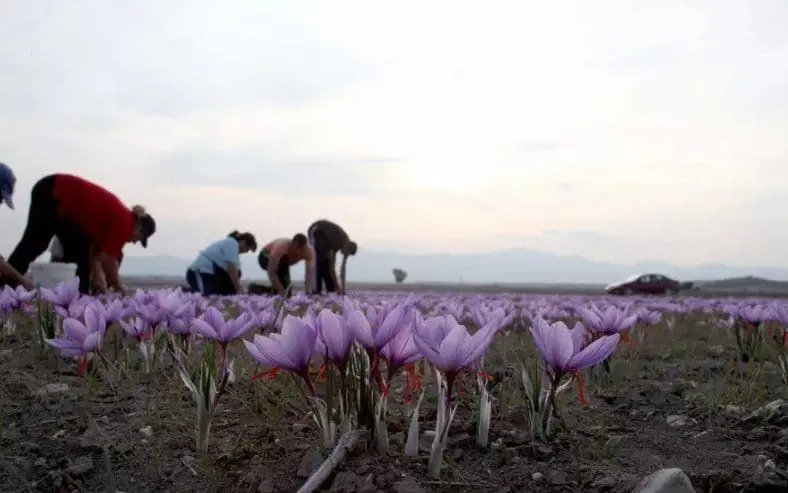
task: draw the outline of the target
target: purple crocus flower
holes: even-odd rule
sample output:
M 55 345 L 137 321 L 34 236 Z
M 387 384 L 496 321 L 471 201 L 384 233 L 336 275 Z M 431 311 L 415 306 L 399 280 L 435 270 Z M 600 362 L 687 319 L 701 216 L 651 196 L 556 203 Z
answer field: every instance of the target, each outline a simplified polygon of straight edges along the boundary
M 414 363 L 424 357 L 419 350 L 415 343 L 413 335 L 416 327 L 424 325 L 424 319 L 419 311 L 413 309 L 411 321 L 403 330 L 399 331 L 393 339 L 381 349 L 380 356 L 386 361 L 388 373 L 387 378 L 387 385 L 392 381 L 397 371 L 406 366 Z
M 82 358 L 79 370 L 80 377 L 84 374 L 89 353 L 99 350 L 106 326 L 106 322 L 100 311 L 93 304 L 85 308 L 84 322 L 74 318 L 68 318 L 63 321 L 64 336 L 58 338 L 47 340 L 48 344 L 57 349 L 65 356 Z
M 281 368 L 303 378 L 313 396 L 317 395 L 316 390 L 309 375 L 309 365 L 313 354 L 317 336 L 315 330 L 298 318 L 288 314 L 283 321 L 281 333 L 273 333 L 268 336 L 256 334 L 251 342 L 246 340 L 242 341 L 247 350 L 256 362 L 271 369 L 263 375 L 274 377 Z
M 428 361 L 445 375 L 447 386 L 447 397 L 451 400 L 453 383 L 461 373 L 470 369 L 480 360 L 492 342 L 493 338 L 498 330 L 497 321 L 493 321 L 479 330 L 471 336 L 464 325 L 455 325 L 441 341 L 436 341 L 433 334 L 429 332 L 429 327 L 426 323 L 415 327 L 413 338 L 415 345 Z
M 608 306 L 604 311 L 593 305 L 589 308 L 582 307 L 578 309 L 578 314 L 583 320 L 586 327 L 596 335 L 604 335 L 621 334 L 621 341 L 628 342 L 628 331 L 638 322 L 638 314 L 629 315 L 626 311 L 614 306 Z
M 395 305 L 388 310 L 379 312 L 370 307 L 369 317 L 353 305 L 349 298 L 345 297 L 343 304 L 343 314 L 348 324 L 350 330 L 359 343 L 369 350 L 376 353 L 393 339 L 396 335 L 408 322 L 408 314 L 410 307 L 404 303 Z M 374 322 L 369 322 L 371 317 Z
M 248 312 L 242 313 L 239 317 L 225 321 L 225 319 L 221 312 L 215 308 L 209 307 L 200 317 L 193 320 L 191 326 L 191 331 L 204 337 L 218 342 L 223 346 L 241 337 L 254 327 L 254 320 Z
M 150 324 L 141 317 L 140 316 L 136 316 L 129 320 L 120 320 L 120 324 L 123 330 L 126 335 L 140 341 L 148 340 L 152 338 L 152 330 Z
M 104 332 L 113 324 L 119 321 L 125 315 L 125 310 L 122 303 L 118 300 L 113 300 L 106 303 L 106 304 L 99 301 L 94 301 L 91 305 L 95 307 L 102 315 L 105 321 L 106 325 Z
M 185 336 L 190 334 L 191 321 L 197 317 L 196 312 L 196 303 L 193 301 L 188 301 L 167 315 L 167 329 L 170 333 L 182 336 Z
M 29 301 L 34 298 L 36 294 L 36 290 L 31 290 L 29 291 L 20 285 L 15 288 L 9 288 L 9 294 L 20 304 L 25 303 Z
M 73 280 L 62 283 L 53 289 L 45 288 L 41 288 L 41 294 L 44 299 L 56 306 L 65 307 L 69 306 L 75 299 L 79 298 L 79 278 L 74 278 Z
M 341 374 L 345 374 L 350 351 L 354 338 L 344 317 L 336 314 L 327 309 L 322 309 L 314 321 L 316 327 L 317 333 L 325 348 L 325 355 L 337 368 Z
M 88 304 L 92 303 L 92 299 L 85 297 L 82 298 L 78 297 L 71 300 L 68 304 L 62 305 L 55 305 L 54 308 L 56 313 L 62 318 L 82 318 L 85 310 Z
M 536 317 L 530 329 L 536 346 L 544 361 L 546 370 L 552 380 L 553 388 L 557 387 L 559 381 L 564 375 L 571 374 L 578 380 L 581 405 L 588 405 L 585 396 L 583 382 L 579 375 L 579 371 L 599 364 L 609 357 L 615 349 L 620 339 L 620 335 L 616 334 L 601 336 L 584 347 L 586 329 L 579 321 L 571 330 L 561 321 L 550 324 L 540 317 Z
M 644 308 L 637 311 L 638 322 L 644 325 L 655 325 L 659 323 L 662 319 L 662 315 L 659 311 L 655 311 Z
M 507 316 L 503 308 L 498 308 L 490 310 L 485 308 L 480 305 L 473 305 L 470 309 L 471 318 L 477 328 L 483 327 L 494 321 L 499 324 L 499 329 L 509 325 L 513 319 L 512 315 Z

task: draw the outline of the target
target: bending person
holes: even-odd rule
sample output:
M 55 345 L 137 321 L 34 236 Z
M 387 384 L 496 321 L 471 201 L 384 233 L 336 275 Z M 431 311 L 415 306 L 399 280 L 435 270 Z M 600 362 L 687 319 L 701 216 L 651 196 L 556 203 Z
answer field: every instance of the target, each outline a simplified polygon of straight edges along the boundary
M 266 291 L 283 295 L 291 284 L 290 267 L 303 260 L 305 261 L 305 293 L 311 293 L 315 267 L 315 259 L 313 251 L 308 244 L 306 236 L 299 232 L 292 239 L 282 238 L 271 241 L 262 249 L 258 257 L 259 266 L 267 273 L 272 286 L 267 290 L 263 288 L 262 292 Z
M 71 263 L 75 263 L 75 259 L 66 255 L 63 245 L 59 238 L 55 236 L 52 241 L 49 248 L 50 256 L 50 263 L 63 263 L 67 264 Z M 101 285 L 102 281 L 94 278 L 103 274 L 100 272 L 93 272 L 94 279 L 91 280 L 91 288 L 94 292 L 98 292 Z M 123 252 L 121 252 L 117 260 L 119 269 L 121 267 L 123 259 Z
M 312 224 L 307 231 L 310 243 L 314 248 L 316 259 L 316 279 L 315 294 L 321 294 L 323 285 L 325 282 L 327 292 L 337 292 L 344 295 L 346 287 L 346 265 L 348 257 L 357 254 L 357 244 L 351 240 L 343 228 L 329 220 L 321 219 Z M 340 281 L 336 275 L 336 256 L 339 251 L 343 256 L 341 267 Z
M 203 250 L 189 267 L 186 273 L 186 281 L 192 291 L 206 296 L 211 295 L 227 295 L 238 294 L 243 291 L 240 282 L 240 254 L 257 251 L 257 243 L 255 237 L 250 233 L 241 233 L 234 231 L 225 238 L 213 243 Z
M 15 188 L 16 180 L 14 173 L 6 164 L 0 162 L 0 206 L 3 202 L 12 210 L 14 210 L 13 193 Z M 34 284 L 31 280 L 26 278 L 21 274 L 0 255 L 0 276 L 3 281 L 12 283 L 14 285 L 21 285 L 29 290 L 34 289 Z
M 65 256 L 77 266 L 77 275 L 80 280 L 79 288 L 81 293 L 89 293 L 92 279 L 96 281 L 98 292 L 105 293 L 109 287 L 124 295 L 125 290 L 120 281 L 118 270 L 118 260 L 125 244 L 140 242 L 146 249 L 148 240 L 156 231 L 156 221 L 139 205 L 130 209 L 115 195 L 101 186 L 77 176 L 66 174 L 54 174 L 42 178 L 32 188 L 28 221 L 21 240 L 9 258 L 9 263 L 22 273 L 26 272 L 33 261 L 45 252 L 51 240 L 56 236 L 62 244 Z

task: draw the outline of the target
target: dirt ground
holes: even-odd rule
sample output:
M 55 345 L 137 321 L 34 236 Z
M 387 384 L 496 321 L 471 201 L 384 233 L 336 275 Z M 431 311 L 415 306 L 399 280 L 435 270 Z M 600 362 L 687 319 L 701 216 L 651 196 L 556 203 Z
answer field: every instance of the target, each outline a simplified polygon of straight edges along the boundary
M 665 324 L 650 328 L 644 340 L 621 346 L 616 352 L 611 377 L 587 382 L 591 408 L 581 409 L 573 391 L 562 395 L 563 418 L 552 443 L 529 443 L 526 431 L 518 367 L 521 362 L 535 357 L 530 334 L 521 329 L 499 336 L 485 360 L 488 371 L 503 379 L 495 389 L 490 449 L 482 450 L 474 446 L 476 400 L 466 394 L 452 428 L 442 483 L 425 478 L 430 438 L 424 437 L 419 460 L 407 460 L 401 453 L 408 427 L 400 405 L 393 405 L 390 431 L 392 450 L 383 458 L 370 449 L 354 449 L 323 489 L 330 492 L 491 492 L 629 492 L 641 478 L 663 467 L 682 467 L 700 492 L 788 492 L 788 479 L 772 471 L 767 459 L 782 470 L 788 463 L 788 412 L 784 421 L 743 420 L 748 413 L 773 400 L 788 397 L 777 367 L 769 358 L 747 365 L 737 364 L 734 337 L 692 315 L 669 330 Z M 210 448 L 204 457 L 195 451 L 195 403 L 175 373 L 167 370 L 132 378 L 113 391 L 95 377 L 77 378 L 75 363 L 39 347 L 31 320 L 20 320 L 16 333 L 4 336 L 0 348 L 0 416 L 0 491 L 5 493 L 39 491 L 128 492 L 228 492 L 295 493 L 326 453 L 316 448 L 317 437 L 304 419 L 304 404 L 285 374 L 270 382 L 250 380 L 252 361 L 243 353 L 237 363 L 238 380 L 221 402 L 213 424 Z M 422 432 L 433 427 L 435 409 L 426 403 L 422 412 Z M 61 389 L 42 390 L 52 384 L 63 384 Z M 391 401 L 400 401 L 397 385 Z

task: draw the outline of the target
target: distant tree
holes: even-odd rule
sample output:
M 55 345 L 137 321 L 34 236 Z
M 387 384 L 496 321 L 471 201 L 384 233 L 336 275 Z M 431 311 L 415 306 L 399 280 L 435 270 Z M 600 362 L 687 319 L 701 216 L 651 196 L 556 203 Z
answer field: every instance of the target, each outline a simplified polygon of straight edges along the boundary
M 398 268 L 394 268 L 392 271 L 394 275 L 395 281 L 397 283 L 401 283 L 406 279 L 407 275 L 407 273 L 403 270 Z

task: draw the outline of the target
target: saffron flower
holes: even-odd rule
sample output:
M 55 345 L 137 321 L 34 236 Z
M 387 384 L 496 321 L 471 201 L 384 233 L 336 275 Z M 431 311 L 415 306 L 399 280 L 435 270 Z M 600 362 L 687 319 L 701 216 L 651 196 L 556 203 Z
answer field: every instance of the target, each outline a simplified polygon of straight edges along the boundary
M 79 376 L 84 375 L 89 355 L 94 352 L 99 350 L 106 327 L 106 322 L 101 312 L 94 305 L 90 305 L 85 308 L 84 322 L 74 318 L 68 318 L 63 321 L 63 327 L 64 333 L 62 337 L 46 340 L 49 345 L 56 348 L 65 356 L 81 358 L 79 370 Z
M 540 317 L 535 317 L 530 330 L 537 348 L 543 359 L 546 370 L 552 379 L 551 402 L 554 413 L 558 413 L 555 407 L 554 394 L 563 376 L 571 374 L 578 382 L 581 404 L 586 404 L 583 381 L 579 374 L 581 370 L 597 365 L 609 357 L 614 351 L 620 339 L 619 334 L 601 336 L 584 347 L 586 328 L 579 322 L 571 330 L 561 321 L 550 324 Z

